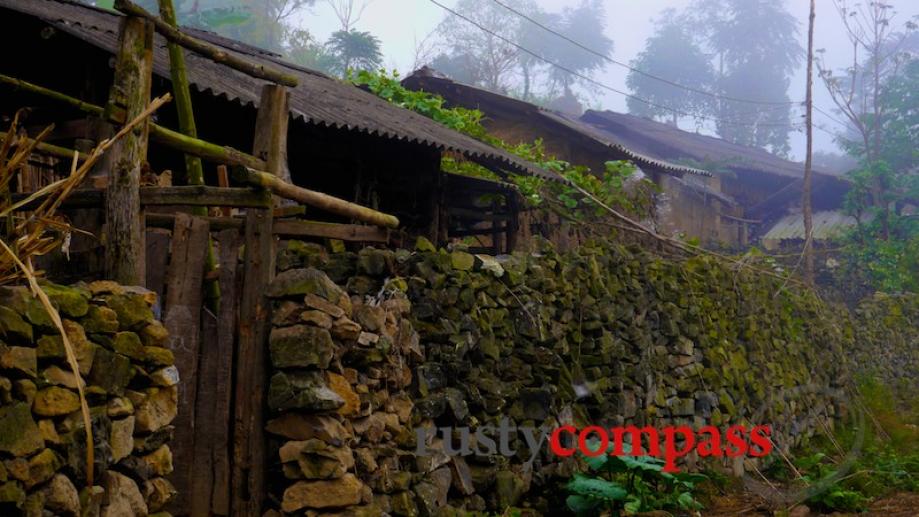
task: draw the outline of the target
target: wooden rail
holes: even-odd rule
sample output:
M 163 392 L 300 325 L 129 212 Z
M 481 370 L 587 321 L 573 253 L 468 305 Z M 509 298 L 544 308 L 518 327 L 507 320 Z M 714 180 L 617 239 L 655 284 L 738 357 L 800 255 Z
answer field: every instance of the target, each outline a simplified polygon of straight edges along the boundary
M 271 199 L 267 193 L 247 188 L 230 188 L 199 186 L 178 186 L 174 187 L 140 187 L 140 204 L 144 206 L 161 206 L 165 205 L 188 206 L 219 206 L 239 208 L 266 208 L 271 206 Z M 106 191 L 97 189 L 74 190 L 62 206 L 69 208 L 101 208 L 105 205 Z M 35 193 L 12 193 L 11 198 L 14 203 L 27 198 Z M 20 207 L 19 211 L 34 210 L 43 200 L 36 200 L 35 202 Z
M 374 242 L 385 243 L 389 241 L 389 231 L 376 226 L 343 224 L 314 221 L 278 219 L 276 218 L 273 225 L 273 234 L 281 238 L 316 237 L 355 242 Z M 229 229 L 240 230 L 244 228 L 245 219 L 241 217 L 202 217 L 209 225 L 211 231 L 217 231 Z M 174 227 L 176 215 L 170 214 L 147 212 L 146 217 L 146 226 L 151 227 L 170 229 Z
M 285 182 L 274 175 L 240 166 L 233 168 L 233 176 L 236 181 L 268 189 L 276 195 L 313 206 L 332 213 L 384 227 L 395 228 L 399 227 L 399 221 L 396 217 L 322 193 L 296 186 Z
M 154 24 L 156 31 L 170 41 L 219 63 L 230 67 L 254 77 L 271 81 L 284 86 L 295 87 L 299 82 L 294 75 L 238 57 L 218 47 L 191 36 L 170 25 L 160 18 L 148 12 L 139 6 L 127 0 L 115 0 L 114 5 L 115 9 L 129 15 L 143 18 L 150 21 Z
M 45 154 L 69 160 L 73 160 L 75 152 L 77 155 L 78 162 L 83 162 L 88 158 L 85 153 L 81 153 L 75 150 L 46 143 L 40 142 L 35 145 L 35 150 Z M 14 139 L 13 146 L 24 144 L 29 145 L 35 141 L 33 139 L 19 137 Z M 4 143 L 6 138 L 5 134 L 0 133 L 0 144 Z

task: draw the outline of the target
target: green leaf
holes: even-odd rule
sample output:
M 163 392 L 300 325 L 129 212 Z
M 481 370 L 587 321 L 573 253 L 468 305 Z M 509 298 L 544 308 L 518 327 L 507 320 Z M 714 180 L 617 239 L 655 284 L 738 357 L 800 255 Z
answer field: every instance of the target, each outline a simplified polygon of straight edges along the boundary
M 567 488 L 571 491 L 578 495 L 582 495 L 592 499 L 598 499 L 606 501 L 618 501 L 624 499 L 628 494 L 625 488 L 621 485 L 617 483 L 598 478 L 589 477 L 582 474 L 575 474 L 574 478 L 568 483 Z
M 603 503 L 602 501 L 593 499 L 580 495 L 571 495 L 566 499 L 566 503 L 569 509 L 579 514 L 586 513 L 590 513 Z

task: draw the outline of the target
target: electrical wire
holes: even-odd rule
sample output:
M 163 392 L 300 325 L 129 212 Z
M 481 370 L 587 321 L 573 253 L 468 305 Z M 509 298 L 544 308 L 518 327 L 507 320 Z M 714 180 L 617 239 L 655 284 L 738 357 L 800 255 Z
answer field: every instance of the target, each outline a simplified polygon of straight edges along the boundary
M 683 85 L 674 81 L 649 73 L 608 56 L 558 32 L 499 0 L 492 0 L 493 2 L 542 29 L 582 49 L 607 61 L 641 75 L 684 90 L 722 100 L 734 102 L 764 105 L 785 106 L 799 104 L 801 102 L 789 101 L 767 101 L 748 99 L 719 94 L 704 90 Z
M 771 123 L 755 124 L 732 124 L 724 119 L 691 113 L 659 104 L 613 87 L 598 81 L 569 68 L 554 62 L 531 50 L 491 30 L 477 22 L 451 8 L 444 5 L 437 0 L 427 0 L 442 9 L 476 27 L 484 32 L 529 55 L 571 75 L 601 88 L 656 108 L 662 109 L 686 117 L 720 123 L 720 127 L 767 127 L 800 128 L 800 126 L 793 124 L 775 124 Z

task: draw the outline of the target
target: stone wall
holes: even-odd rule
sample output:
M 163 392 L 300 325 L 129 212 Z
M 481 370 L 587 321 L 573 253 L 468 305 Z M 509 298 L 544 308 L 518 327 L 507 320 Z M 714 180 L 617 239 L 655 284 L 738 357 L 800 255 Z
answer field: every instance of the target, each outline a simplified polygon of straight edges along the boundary
M 48 284 L 44 288 L 62 316 L 64 327 L 76 354 L 92 419 L 94 442 L 94 487 L 87 489 L 85 435 L 76 379 L 67 363 L 62 338 L 39 302 L 24 288 L 0 288 L 0 515 L 125 516 L 159 513 L 176 492 L 166 477 L 172 469 L 170 421 L 175 417 L 178 374 L 166 344 L 167 330 L 154 318 L 155 294 L 138 288 L 122 287 L 108 281 L 66 287 Z
M 901 400 L 910 399 L 914 401 L 919 394 L 919 296 L 912 294 L 895 295 L 875 294 L 861 302 L 856 308 L 857 323 L 855 327 L 856 335 L 856 345 L 853 350 L 855 373 L 875 377 L 889 386 Z
M 617 245 L 588 246 L 560 255 L 547 245 L 537 253 L 494 258 L 438 249 L 421 239 L 417 251 L 364 249 L 358 253 L 329 253 L 321 246 L 292 242 L 278 256 L 279 277 L 268 291 L 275 300 L 270 348 L 273 367 L 269 397 L 271 416 L 267 429 L 272 436 L 271 496 L 287 514 L 334 515 L 435 515 L 446 509 L 499 512 L 512 505 L 552 514 L 564 505 L 563 483 L 578 465 L 550 456 L 546 445 L 531 464 L 521 435 L 515 433 L 509 445 L 518 455 L 456 458 L 443 453 L 444 442 L 436 438 L 424 444 L 434 454 L 415 457 L 417 428 L 497 426 L 505 418 L 511 426 L 610 425 L 627 424 L 713 426 L 772 424 L 775 445 L 787 449 L 801 444 L 846 408 L 839 391 L 849 385 L 857 332 L 846 310 L 824 304 L 812 294 L 799 295 L 776 280 L 703 257 L 671 261 Z M 889 336 L 878 330 L 860 346 L 869 347 Z M 736 472 L 744 466 L 737 460 L 723 466 Z

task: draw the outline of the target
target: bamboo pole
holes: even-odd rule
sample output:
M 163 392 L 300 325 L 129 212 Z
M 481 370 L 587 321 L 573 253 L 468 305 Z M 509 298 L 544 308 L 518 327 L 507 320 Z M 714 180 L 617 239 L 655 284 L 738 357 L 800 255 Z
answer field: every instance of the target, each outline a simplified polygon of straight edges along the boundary
M 81 153 L 75 150 L 41 142 L 34 145 L 34 149 L 41 153 L 72 161 L 75 152 L 79 163 L 85 161 L 88 157 L 85 153 Z M 31 145 L 35 142 L 32 138 L 14 138 L 10 146 Z M 6 136 L 0 133 L 0 143 L 5 142 Z
M 145 271 L 145 235 L 143 213 L 140 201 L 140 185 L 141 167 L 146 158 L 149 130 L 148 124 L 144 121 L 138 131 L 132 131 L 117 143 L 113 151 L 115 158 L 106 194 L 105 213 L 106 228 L 105 239 L 105 265 L 106 277 L 125 285 L 144 285 Z M 135 17 L 127 17 L 122 20 L 119 38 L 119 50 L 116 57 L 115 76 L 109 97 L 107 113 L 116 108 L 122 109 L 128 119 L 133 119 L 145 110 L 151 98 L 153 63 L 153 30 L 149 21 Z
M 240 58 L 204 41 L 186 34 L 128 0 L 115 0 L 114 5 L 115 9 L 129 15 L 145 18 L 153 23 L 157 31 L 167 39 L 214 61 L 220 63 L 257 78 L 263 79 L 287 86 L 294 87 L 298 84 L 297 78 L 293 75 Z
M 202 140 L 184 135 L 179 132 L 154 124 L 150 123 L 150 135 L 151 139 L 176 150 L 186 153 L 194 154 L 206 160 L 233 165 L 241 165 L 263 171 L 269 167 L 265 161 L 231 147 L 218 145 Z M 104 116 L 104 108 L 47 88 L 12 77 L 0 74 L 0 83 L 4 83 L 29 92 L 45 96 L 76 108 L 87 113 Z M 124 111 L 116 106 L 110 108 L 111 120 L 122 125 L 125 121 Z
M 170 71 L 173 93 L 175 98 L 178 117 L 178 122 L 181 133 L 192 138 L 197 138 L 197 132 L 188 80 L 184 54 L 181 46 L 171 41 L 167 43 L 170 59 Z M 197 155 L 190 153 L 185 153 L 186 178 L 188 185 L 205 185 L 202 161 Z M 220 288 L 216 276 L 206 275 L 205 286 L 206 300 L 213 313 L 217 313 L 219 309 Z M 160 13 L 164 22 L 174 28 L 178 27 L 175 10 L 172 0 L 159 0 Z M 205 269 L 208 273 L 217 271 L 217 259 L 209 233 L 205 262 Z M 191 211 L 194 215 L 204 217 L 208 215 L 208 207 L 196 207 Z
M 270 174 L 236 165 L 233 169 L 233 176 L 236 181 L 264 188 L 279 196 L 319 208 L 328 212 L 383 227 L 394 228 L 399 227 L 399 220 L 395 216 L 387 214 L 322 193 L 307 189 L 285 182 L 279 178 Z

